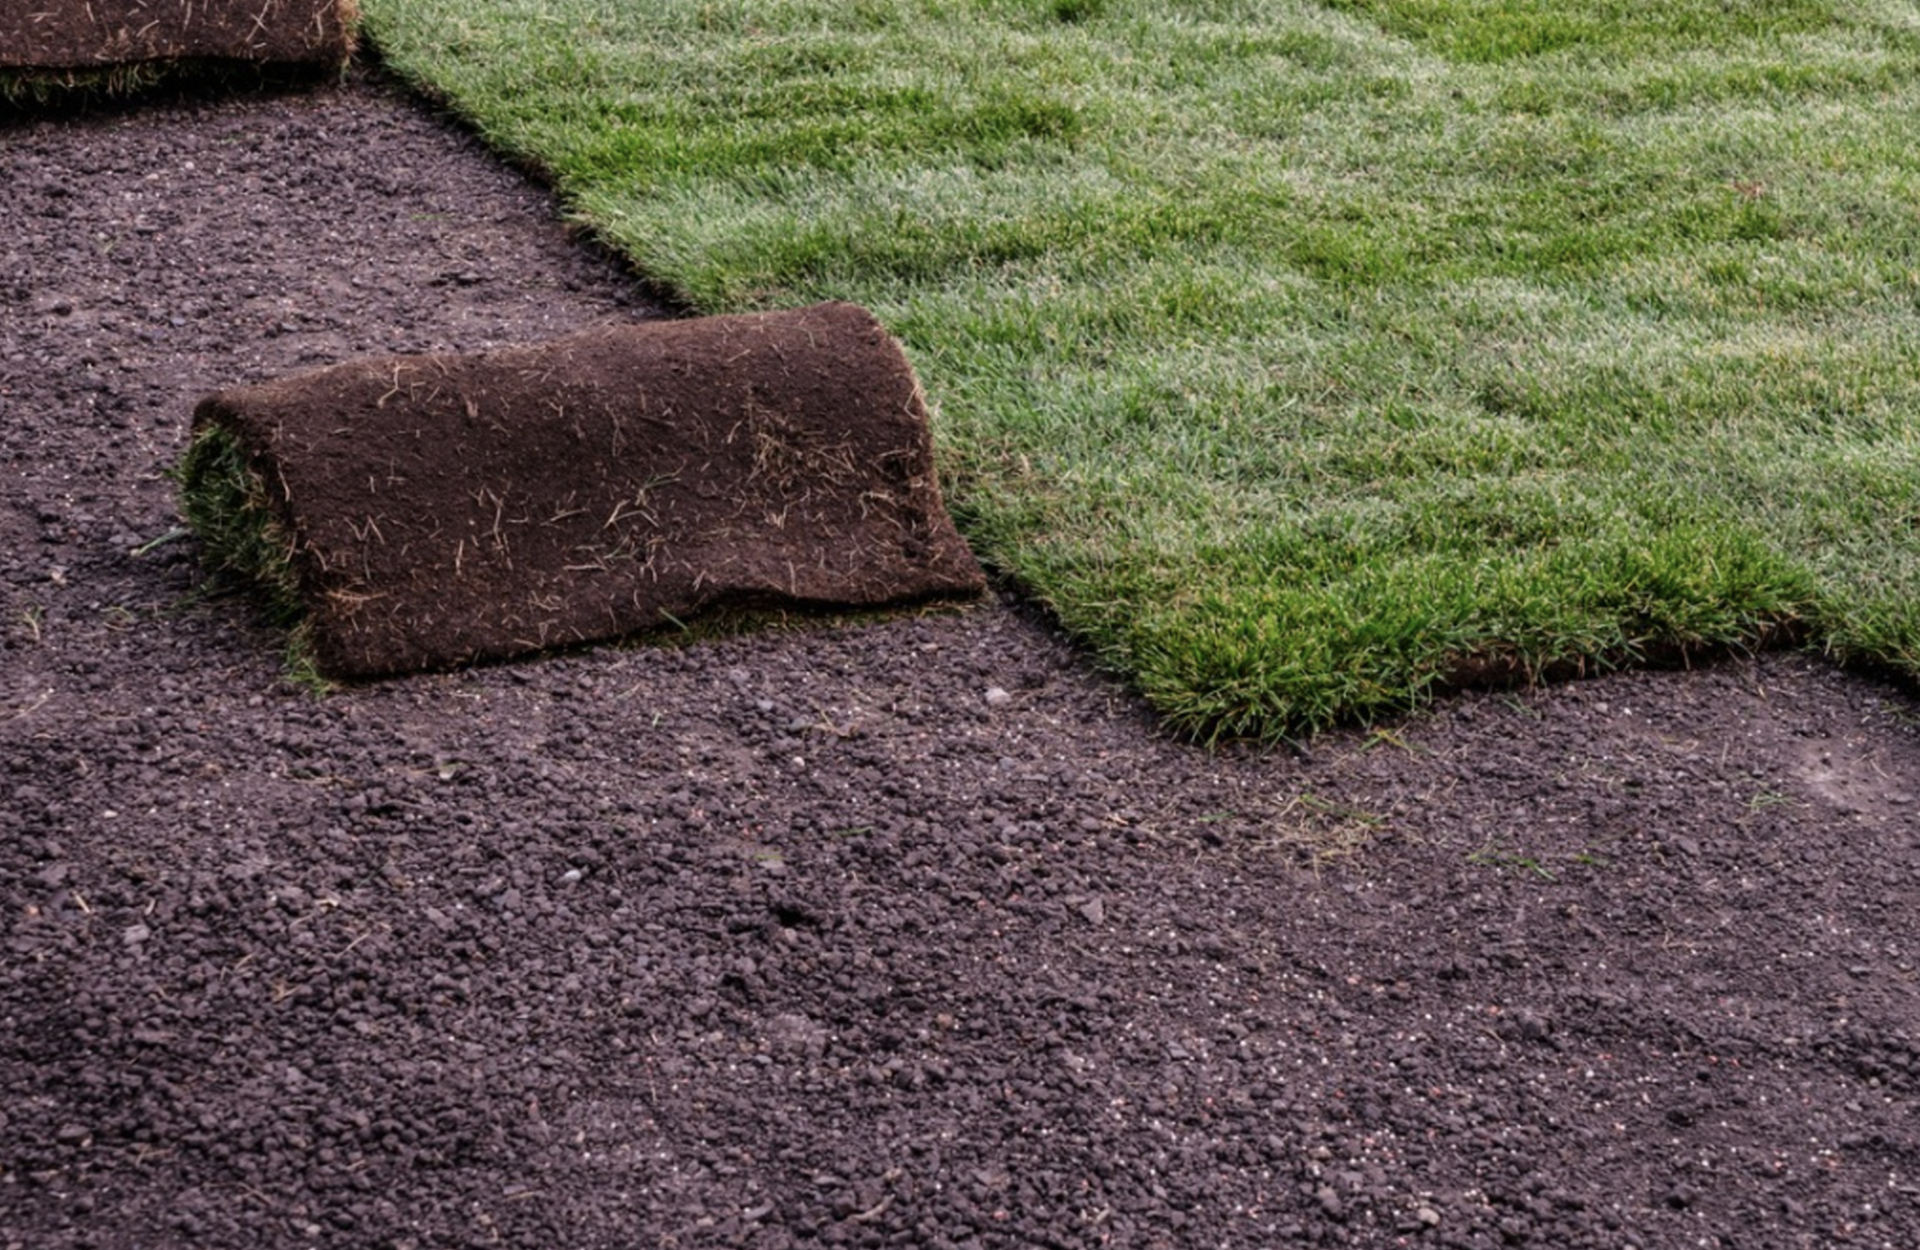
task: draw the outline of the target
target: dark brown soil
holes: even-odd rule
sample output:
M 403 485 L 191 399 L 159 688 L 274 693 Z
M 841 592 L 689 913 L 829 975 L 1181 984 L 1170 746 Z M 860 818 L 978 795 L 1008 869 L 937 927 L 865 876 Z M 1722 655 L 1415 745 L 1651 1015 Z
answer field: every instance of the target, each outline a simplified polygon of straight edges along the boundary
M 710 608 L 867 608 L 983 595 L 986 580 L 943 506 L 922 392 L 901 349 L 867 310 L 845 302 L 809 308 L 606 327 L 494 352 L 370 357 L 214 395 L 197 406 L 194 429 L 219 428 L 243 448 L 279 544 L 289 547 L 316 666 L 328 677 L 377 677 L 611 639 L 692 619 Z
M 364 352 L 472 348 L 632 318 L 624 277 L 569 240 L 546 200 L 388 88 L 363 81 L 322 94 L 10 126 L 0 141 L 0 1007 L 0 1247 L 1010 1246 L 1895 1247 L 1920 1245 L 1919 710 L 1905 695 L 1798 654 L 1454 700 L 1390 732 L 1328 735 L 1306 755 L 1210 754 L 1174 744 L 1040 624 L 1008 606 L 675 650 L 617 649 L 381 684 L 318 700 L 282 684 L 275 642 L 234 599 L 198 600 L 191 543 L 146 545 L 176 524 L 161 468 L 182 450 L 192 403 L 206 391 Z M 1301 848 L 1340 837 L 1372 841 L 1347 862 L 1314 867 Z
M 358 5 L 354 0 L 122 0 L 10 0 L 0 11 L 0 67 L 51 69 L 87 69 L 154 61 L 340 64 L 352 48 Z

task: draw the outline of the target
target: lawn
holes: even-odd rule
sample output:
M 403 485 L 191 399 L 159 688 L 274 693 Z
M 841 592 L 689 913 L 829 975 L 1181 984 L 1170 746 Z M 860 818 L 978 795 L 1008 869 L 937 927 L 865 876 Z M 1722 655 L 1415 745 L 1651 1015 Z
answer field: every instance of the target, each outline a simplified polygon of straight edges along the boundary
M 950 503 L 982 560 L 1049 609 L 1183 733 L 1272 737 L 1400 712 L 1462 677 L 1620 664 L 1797 633 L 1851 658 L 1920 671 L 1920 18 L 1913 4 L 1659 0 L 365 0 L 368 33 L 393 67 L 447 101 L 503 151 L 544 171 L 579 218 L 690 307 L 715 313 L 845 298 L 870 306 L 903 341 L 929 393 Z

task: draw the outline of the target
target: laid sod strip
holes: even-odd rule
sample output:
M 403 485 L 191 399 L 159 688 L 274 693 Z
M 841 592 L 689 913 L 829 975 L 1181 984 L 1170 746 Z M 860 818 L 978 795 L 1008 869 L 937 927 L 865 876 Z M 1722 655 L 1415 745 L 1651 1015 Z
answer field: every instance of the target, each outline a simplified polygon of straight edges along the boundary
M 1028 589 L 1185 732 L 1266 736 L 1391 713 L 1458 679 L 1613 664 L 1793 635 L 1910 672 L 1920 670 L 1920 230 L 1920 33 L 1905 6 L 1804 0 L 1565 0 L 1260 0 L 663 0 L 642 6 L 572 0 L 367 0 L 368 30 L 391 64 L 462 111 L 500 149 L 550 174 L 576 212 L 653 279 L 709 312 L 845 297 L 869 305 L 905 344 L 934 404 L 955 518 L 987 563 Z
M 370 359 L 213 395 L 197 407 L 194 439 L 181 469 L 182 509 L 213 565 L 261 583 L 276 619 L 303 628 L 300 640 L 324 678 L 368 678 L 623 636 L 718 608 L 867 607 L 979 595 L 985 578 L 947 516 L 935 474 L 927 413 L 905 356 L 868 312 L 848 304 L 827 304 L 801 310 L 626 326 L 472 356 L 434 355 Z

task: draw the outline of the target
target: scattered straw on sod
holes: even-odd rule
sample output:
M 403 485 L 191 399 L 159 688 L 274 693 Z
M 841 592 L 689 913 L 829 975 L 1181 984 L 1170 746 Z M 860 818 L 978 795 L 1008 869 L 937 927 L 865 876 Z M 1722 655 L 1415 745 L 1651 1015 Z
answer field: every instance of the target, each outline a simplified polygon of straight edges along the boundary
M 393 65 L 453 103 L 502 149 L 548 170 L 576 210 L 653 277 L 708 312 L 848 297 L 872 307 L 905 342 L 937 408 L 951 502 L 975 547 L 1143 690 L 1178 730 L 1271 736 L 1403 709 L 1463 674 L 1628 662 L 1685 648 L 1753 644 L 1789 624 L 1848 656 L 1920 666 L 1920 221 L 1920 34 L 1906 5 L 1805 0 L 1339 0 L 657 0 L 367 0 L 368 30 Z
M 274 619 L 299 625 L 298 648 L 325 678 L 372 678 L 620 637 L 721 608 L 867 608 L 976 597 L 987 588 L 980 568 L 948 518 L 935 475 L 927 412 L 906 357 L 867 311 L 845 303 L 766 313 L 613 326 L 489 352 L 364 358 L 208 396 L 195 409 L 195 437 L 179 473 L 184 510 L 214 567 L 264 584 Z
M 132 95 L 174 78 L 234 78 L 236 70 L 299 67 L 309 70 L 340 67 L 352 52 L 359 17 L 356 0 L 201 0 L 193 4 L 168 0 L 9 0 L 0 7 L 0 103 L 43 104 L 74 97 Z

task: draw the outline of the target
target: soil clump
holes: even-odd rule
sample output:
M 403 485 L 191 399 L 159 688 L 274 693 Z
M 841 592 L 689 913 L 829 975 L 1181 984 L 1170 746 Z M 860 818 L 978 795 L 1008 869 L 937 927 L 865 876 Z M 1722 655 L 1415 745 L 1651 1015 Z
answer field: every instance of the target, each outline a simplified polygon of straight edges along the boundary
M 203 597 L 167 479 L 201 394 L 367 353 L 471 350 L 637 320 L 630 278 L 570 236 L 547 199 L 385 83 L 364 76 L 316 93 L 173 105 L 0 127 L 0 864 L 0 1248 L 571 1245 L 1909 1247 L 1920 1243 L 1919 707 L 1901 692 L 1798 653 L 1450 700 L 1400 726 L 1327 735 L 1302 753 L 1204 752 L 1175 743 L 1041 623 L 1007 603 L 850 629 L 748 637 L 682 648 L 604 647 L 535 662 L 400 679 L 317 699 L 282 680 L 276 637 L 236 599 Z

